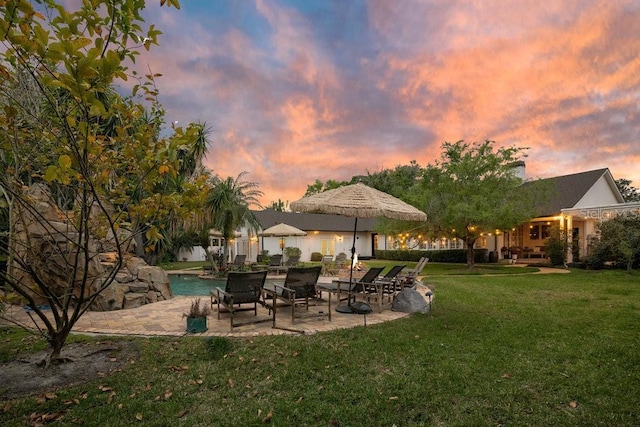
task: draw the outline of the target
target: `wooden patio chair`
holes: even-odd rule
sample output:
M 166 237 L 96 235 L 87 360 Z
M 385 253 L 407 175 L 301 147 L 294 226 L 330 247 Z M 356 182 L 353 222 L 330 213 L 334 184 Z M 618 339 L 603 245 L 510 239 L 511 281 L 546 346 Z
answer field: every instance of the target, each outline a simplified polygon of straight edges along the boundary
M 319 297 L 316 287 L 322 266 L 317 266 L 313 267 L 290 267 L 287 273 L 284 283 L 267 284 L 264 289 L 266 294 L 265 298 L 271 298 L 272 302 L 270 307 L 273 315 L 273 328 L 289 329 L 276 326 L 277 313 L 279 308 L 277 302 L 279 301 L 291 307 L 291 320 L 292 326 L 297 319 L 306 318 L 318 318 L 331 320 L 331 305 L 330 298 L 325 309 L 321 307 L 326 305 Z M 320 308 L 310 313 L 309 307 L 312 305 Z M 299 307 L 305 307 L 305 312 L 295 309 Z M 290 329 L 298 332 L 298 330 Z
M 222 311 L 230 313 L 230 324 L 232 332 L 234 327 L 271 321 L 271 318 L 246 320 L 242 322 L 236 322 L 235 319 L 238 313 L 244 311 L 254 311 L 254 316 L 257 316 L 257 305 L 266 306 L 263 297 L 263 290 L 267 274 L 267 270 L 251 272 L 229 272 L 224 290 L 217 288 L 210 291 L 211 307 L 217 304 L 217 316 L 220 321 Z
M 228 264 L 227 267 L 229 271 L 236 271 L 243 270 L 244 268 L 244 264 L 246 259 L 246 255 L 236 255 L 236 256 L 233 263 L 232 264 Z
M 347 293 L 347 298 L 345 299 L 350 304 L 352 297 L 355 299 L 355 295 L 359 293 L 364 295 L 366 294 L 365 285 L 373 284 L 380 274 L 384 269 L 384 267 L 373 267 L 368 270 L 362 278 L 349 282 L 349 280 L 335 280 L 331 283 L 319 283 L 316 287 L 321 297 L 322 292 L 329 292 L 329 299 L 331 298 L 331 294 L 336 294 L 337 296 L 338 303 L 342 302 L 341 293 Z
M 299 265 L 300 256 L 292 256 L 287 259 L 287 260 L 283 265 L 275 266 L 269 266 L 268 269 L 270 272 L 274 272 L 277 274 L 281 272 L 285 272 L 289 270 L 291 267 L 295 267 Z
M 334 262 L 333 264 L 328 270 L 329 275 L 339 275 L 340 271 L 341 270 L 347 267 L 347 257 L 345 253 L 339 253 L 336 257 Z
M 401 291 L 405 287 L 414 287 L 417 276 L 420 274 L 430 259 L 426 257 L 422 257 L 413 269 L 409 269 L 405 271 L 400 273 L 397 277 L 397 284 Z
M 395 265 L 383 276 L 378 277 L 374 282 L 374 284 L 369 286 L 366 291 L 373 292 L 379 292 L 378 285 L 380 285 L 382 290 L 382 294 L 388 296 L 390 301 L 400 289 L 399 290 L 397 275 L 406 267 L 406 264 L 401 265 Z
M 328 275 L 332 275 L 330 272 L 333 262 L 333 256 L 331 255 L 325 255 L 322 257 L 321 264 L 322 269 L 320 274 L 324 276 Z

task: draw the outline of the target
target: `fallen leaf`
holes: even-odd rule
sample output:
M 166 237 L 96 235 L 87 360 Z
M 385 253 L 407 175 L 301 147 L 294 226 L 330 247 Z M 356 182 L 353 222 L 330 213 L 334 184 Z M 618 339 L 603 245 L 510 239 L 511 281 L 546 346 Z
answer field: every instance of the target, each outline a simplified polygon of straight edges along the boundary
M 298 398 L 296 402 L 296 403 L 300 403 L 303 399 L 303 396 L 302 396 Z
M 77 399 L 69 399 L 62 402 L 65 405 L 79 404 L 79 400 Z
M 107 401 L 109 403 L 111 403 L 113 399 L 113 398 L 116 394 L 113 390 L 109 395 Z
M 49 393 L 45 393 L 44 396 L 46 400 L 52 400 L 56 398 L 57 397 L 56 394 L 55 394 L 51 392 L 47 392 Z
M 389 397 L 389 400 L 397 400 L 399 399 L 398 396 L 393 396 Z
M 105 386 L 100 385 L 99 387 L 98 385 L 98 389 L 103 392 L 112 391 L 112 389 L 111 387 Z
M 234 382 L 233 378 L 229 378 L 228 382 L 230 387 L 233 388 L 235 387 L 235 380 Z
M 508 373 L 504 373 L 502 376 L 502 378 L 509 379 L 511 378 L 511 375 Z
M 569 406 L 572 408 L 577 408 L 578 404 L 576 401 L 571 401 L 570 403 L 569 401 Z
M 117 358 L 113 357 L 108 360 L 111 362 L 116 362 L 117 360 Z
M 135 416 L 136 420 L 141 421 L 143 419 L 143 415 L 142 414 L 138 412 Z
M 185 409 L 185 410 L 180 411 L 178 415 L 179 418 L 181 418 L 185 416 L 188 412 L 189 411 Z
M 169 399 L 172 395 L 172 392 L 168 390 L 167 390 L 164 395 L 164 400 L 165 400 Z
M 270 422 L 273 415 L 271 411 L 270 411 L 262 421 L 263 423 L 267 423 Z
M 262 413 L 262 410 L 260 409 L 257 410 L 257 414 L 259 417 Z
M 299 356 L 300 353 L 296 351 L 296 352 L 293 353 L 294 358 L 295 357 Z

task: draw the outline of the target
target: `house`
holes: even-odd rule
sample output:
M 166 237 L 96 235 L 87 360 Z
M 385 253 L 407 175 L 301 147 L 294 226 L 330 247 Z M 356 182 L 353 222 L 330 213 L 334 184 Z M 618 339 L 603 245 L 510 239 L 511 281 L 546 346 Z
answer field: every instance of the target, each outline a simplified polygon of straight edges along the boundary
M 597 234 L 597 222 L 628 212 L 640 212 L 640 202 L 625 203 L 609 170 L 605 168 L 544 179 L 549 192 L 549 199 L 539 205 L 537 217 L 510 230 L 503 230 L 483 235 L 476 244 L 476 248 L 487 248 L 497 259 L 512 258 L 532 260 L 547 258 L 546 245 L 554 227 L 563 231 L 568 243 L 567 263 L 588 256 L 590 244 Z M 306 232 L 306 236 L 267 237 L 254 234 L 243 228 L 230 243 L 229 260 L 233 260 L 236 254 L 247 255 L 247 261 L 255 262 L 262 251 L 266 251 L 270 254 L 282 253 L 285 247 L 296 247 L 301 249 L 301 261 L 309 261 L 312 253 L 317 252 L 323 255 L 336 255 L 342 252 L 349 256 L 353 242 L 354 218 L 337 215 L 282 212 L 268 209 L 254 212 L 262 230 L 281 223 L 288 224 Z M 457 239 L 441 239 L 425 240 L 421 237 L 379 235 L 375 230 L 376 219 L 358 218 L 355 246 L 359 259 L 373 257 L 377 249 L 392 249 L 401 247 L 430 250 L 464 249 L 463 242 Z M 191 260 L 204 259 L 202 250 L 198 248 L 183 258 Z M 518 162 L 516 172 L 520 177 L 525 178 L 524 162 Z M 212 248 L 222 244 L 219 238 L 212 236 Z
M 285 247 L 298 247 L 301 251 L 301 261 L 309 261 L 312 253 L 317 252 L 323 255 L 336 255 L 343 252 L 350 257 L 353 244 L 353 239 L 355 219 L 338 215 L 283 212 L 268 209 L 254 212 L 262 230 L 281 223 L 290 225 L 306 232 L 307 236 L 293 236 L 269 237 L 249 234 L 245 228 L 241 231 L 242 236 L 236 240 L 236 246 L 239 254 L 246 254 L 248 260 L 255 261 L 262 251 L 266 251 L 270 254 L 281 253 Z M 386 240 L 375 232 L 375 219 L 367 218 L 359 218 L 357 224 L 355 247 L 358 255 L 361 259 L 372 257 L 379 244 L 385 245 Z
M 598 222 L 626 212 L 640 212 L 640 202 L 625 203 L 608 168 L 589 171 L 544 179 L 550 192 L 547 200 L 538 207 L 538 216 L 528 222 L 487 240 L 487 248 L 491 251 L 496 251 L 500 248 L 507 248 L 507 251 L 500 251 L 499 257 L 536 258 L 546 258 L 546 244 L 554 227 L 564 232 L 568 245 L 567 262 L 572 262 L 589 254 L 589 246 L 597 234 L 597 226 Z

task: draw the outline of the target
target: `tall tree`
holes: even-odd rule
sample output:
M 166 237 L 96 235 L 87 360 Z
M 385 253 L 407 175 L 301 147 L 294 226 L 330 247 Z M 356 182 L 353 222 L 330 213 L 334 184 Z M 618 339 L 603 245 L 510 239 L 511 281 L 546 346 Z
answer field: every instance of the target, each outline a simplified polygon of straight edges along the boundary
M 493 232 L 497 229 L 509 229 L 534 217 L 535 198 L 532 191 L 524 191 L 521 186 L 524 182 L 515 174 L 513 165 L 524 153 L 524 148 L 512 147 L 495 149 L 493 140 L 480 143 L 468 143 L 461 140 L 454 143 L 443 142 L 441 159 L 425 167 L 423 179 L 415 186 L 410 198 L 413 204 L 427 213 L 427 231 L 436 236 L 454 237 L 463 240 L 467 253 L 467 264 L 470 269 L 475 267 L 474 254 L 475 243 L 483 233 Z
M 229 251 L 229 243 L 234 236 L 235 230 L 243 226 L 248 226 L 250 230 L 257 231 L 259 227 L 259 223 L 251 210 L 251 206 L 260 206 L 258 198 L 263 195 L 256 183 L 244 181 L 244 177 L 248 172 L 241 172 L 236 179 L 229 177 L 216 183 L 208 193 L 205 205 L 213 219 L 214 228 L 218 229 L 223 234 L 224 242 L 222 268 L 226 270 L 227 259 Z
M 74 11 L 54 1 L 7 0 L 0 2 L 0 104 L 0 192 L 3 208 L 7 210 L 8 242 L 0 247 L 7 258 L 8 270 L 0 273 L 5 282 L 33 311 L 36 325 L 51 347 L 48 364 L 61 360 L 61 351 L 73 326 L 113 281 L 123 262 L 124 253 L 138 233 L 152 236 L 160 234 L 153 225 L 157 216 L 163 216 L 186 202 L 177 195 L 158 195 L 153 191 L 180 168 L 174 154 L 181 141 L 180 135 L 161 139 L 158 124 L 159 110 L 151 114 L 152 120 L 142 120 L 147 108 L 134 97 L 120 97 L 110 90 L 118 79 L 127 79 L 127 63 L 135 60 L 139 50 L 157 44 L 158 31 L 151 25 L 145 31 L 140 13 L 145 3 L 138 0 L 96 0 L 81 2 Z M 150 99 L 157 99 L 152 84 L 144 79 L 135 89 Z M 162 0 L 161 4 L 179 7 L 177 0 Z M 99 252 L 111 251 L 113 255 L 106 260 Z
M 617 179 L 615 181 L 616 185 L 622 196 L 625 202 L 635 202 L 640 201 L 640 190 L 632 186 L 631 185 L 632 181 L 627 179 Z

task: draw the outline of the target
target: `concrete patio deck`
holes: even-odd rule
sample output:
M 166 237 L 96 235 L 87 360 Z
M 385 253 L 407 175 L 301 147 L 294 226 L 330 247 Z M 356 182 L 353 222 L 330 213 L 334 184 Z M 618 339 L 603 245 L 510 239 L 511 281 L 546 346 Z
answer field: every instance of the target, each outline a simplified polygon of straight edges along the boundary
M 219 321 L 215 308 L 208 318 L 208 330 L 202 333 L 192 334 L 186 332 L 186 319 L 181 315 L 187 312 L 194 297 L 184 296 L 174 296 L 172 299 L 145 305 L 138 308 L 103 312 L 89 311 L 82 316 L 73 328 L 73 333 L 83 333 L 113 335 L 156 336 L 181 336 L 185 335 L 202 336 L 227 336 L 246 337 L 285 334 L 297 334 L 297 332 L 272 328 L 272 321 L 237 327 L 231 332 L 229 314 L 223 312 Z M 338 302 L 332 299 L 332 320 L 302 319 L 292 325 L 287 306 L 278 312 L 277 325 L 286 328 L 293 328 L 307 334 L 365 325 L 363 315 L 338 313 L 334 310 Z M 408 314 L 385 310 L 381 312 L 374 312 L 366 316 L 366 324 L 371 325 L 404 317 Z M 24 324 L 33 325 L 28 312 L 21 307 L 13 306 L 5 312 L 5 317 Z M 258 306 L 258 319 L 271 319 L 268 310 Z M 254 319 L 253 311 L 239 313 L 237 319 Z M 428 288 L 420 284 L 417 289 L 423 296 Z M 331 282 L 334 277 L 321 277 L 321 282 Z M 209 302 L 209 297 L 202 297 L 203 302 Z

